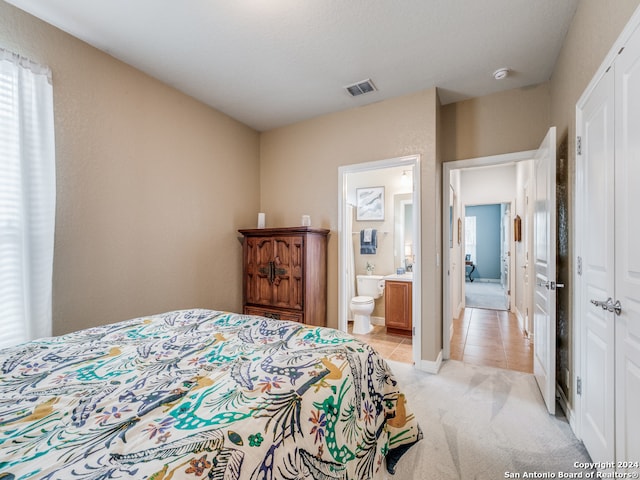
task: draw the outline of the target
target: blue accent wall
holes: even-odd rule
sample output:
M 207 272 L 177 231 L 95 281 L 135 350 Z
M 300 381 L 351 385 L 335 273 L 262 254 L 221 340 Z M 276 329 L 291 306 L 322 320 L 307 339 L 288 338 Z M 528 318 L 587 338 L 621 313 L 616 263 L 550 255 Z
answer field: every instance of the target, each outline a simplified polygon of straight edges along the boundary
M 500 279 L 501 271 L 500 253 L 501 253 L 501 204 L 490 205 L 468 206 L 465 209 L 465 216 L 476 216 L 476 269 L 473 275 L 474 278 L 495 279 Z

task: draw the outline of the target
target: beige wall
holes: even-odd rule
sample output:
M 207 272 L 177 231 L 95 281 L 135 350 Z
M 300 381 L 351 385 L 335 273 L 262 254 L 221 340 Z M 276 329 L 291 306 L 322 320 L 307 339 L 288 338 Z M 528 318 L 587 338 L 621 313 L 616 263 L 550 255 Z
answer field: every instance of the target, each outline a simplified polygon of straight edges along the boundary
M 178 308 L 201 307 L 237 310 L 241 308 L 241 250 L 235 229 L 253 224 L 259 204 L 259 137 L 258 133 L 0 0 L 0 45 L 50 67 L 53 75 L 56 138 L 57 194 L 53 305 L 54 335 L 90 326 Z
M 509 90 L 490 95 L 442 106 L 442 155 L 444 161 L 449 161 L 480 157 L 536 149 L 544 137 L 550 123 L 550 103 L 549 84 L 545 83 L 537 86 Z
M 554 69 L 550 83 L 551 107 L 551 122 L 558 127 L 558 139 L 570 133 L 569 152 L 570 159 L 575 159 L 575 109 L 577 101 L 582 94 L 635 10 L 640 4 L 640 0 L 581 0 L 566 37 Z
M 438 311 L 441 300 L 435 287 L 441 283 L 440 269 L 436 267 L 436 247 L 439 243 L 439 227 L 441 214 L 437 207 L 440 180 L 436 168 L 436 115 L 438 100 L 435 88 L 423 92 L 319 117 L 265 133 L 261 137 L 261 209 L 266 212 L 268 226 L 281 226 L 298 225 L 302 213 L 310 214 L 314 226 L 331 229 L 328 263 L 328 326 L 337 327 L 338 305 L 338 167 L 414 154 L 421 154 L 422 236 L 423 249 L 422 272 L 422 297 L 423 359 L 434 360 L 441 347 L 441 319 Z

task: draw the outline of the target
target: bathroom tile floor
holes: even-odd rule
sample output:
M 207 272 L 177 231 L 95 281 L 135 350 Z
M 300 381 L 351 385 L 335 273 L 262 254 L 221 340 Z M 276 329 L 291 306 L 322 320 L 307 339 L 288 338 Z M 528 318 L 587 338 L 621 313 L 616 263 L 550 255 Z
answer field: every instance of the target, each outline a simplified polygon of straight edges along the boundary
M 348 322 L 348 332 L 371 346 L 385 359 L 406 363 L 413 363 L 412 352 L 412 346 L 411 337 L 388 333 L 387 334 L 385 326 L 373 325 L 372 331 L 368 334 L 352 334 L 353 322 Z
M 516 316 L 506 311 L 472 308 L 466 308 L 458 319 L 453 319 L 453 335 L 451 341 L 451 359 L 473 364 L 514 370 L 533 374 L 533 345 L 520 328 Z M 407 363 L 413 363 L 411 337 L 387 333 L 384 326 L 374 326 L 371 333 L 364 335 L 353 335 L 375 348 L 386 359 Z M 352 323 L 348 323 L 348 331 L 352 334 Z
M 533 374 L 533 347 L 529 339 L 519 325 L 515 315 L 506 311 L 475 308 L 466 308 L 459 318 L 453 320 L 453 333 L 451 341 L 451 359 L 458 360 L 473 364 L 509 369 Z

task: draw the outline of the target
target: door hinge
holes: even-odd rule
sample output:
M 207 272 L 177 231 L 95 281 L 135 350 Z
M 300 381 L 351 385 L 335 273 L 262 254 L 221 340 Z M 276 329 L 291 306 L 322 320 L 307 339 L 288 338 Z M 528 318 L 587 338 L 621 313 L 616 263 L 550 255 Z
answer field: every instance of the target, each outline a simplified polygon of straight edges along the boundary
M 582 393 L 582 382 L 581 377 L 577 377 L 576 386 L 577 395 L 581 395 Z
M 415 326 L 413 326 L 412 329 L 412 335 L 415 336 Z
M 582 274 L 582 260 L 581 256 L 578 256 L 577 259 L 577 273 L 580 277 Z
M 581 136 L 577 136 L 576 141 L 576 151 L 577 155 L 582 155 L 582 140 Z

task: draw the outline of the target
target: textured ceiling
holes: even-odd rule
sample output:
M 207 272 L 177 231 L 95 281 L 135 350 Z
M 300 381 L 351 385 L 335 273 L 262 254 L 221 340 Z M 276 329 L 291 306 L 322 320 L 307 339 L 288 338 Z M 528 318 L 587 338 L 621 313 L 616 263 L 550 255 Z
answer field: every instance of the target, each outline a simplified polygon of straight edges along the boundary
M 260 131 L 264 131 L 316 116 L 415 92 L 437 86 L 443 104 L 514 88 L 537 84 L 549 78 L 579 0 L 88 0 L 7 0 L 12 4 Z M 355 98 L 350 97 L 342 87 L 371 77 L 378 91 Z M 512 75 L 497 82 L 491 74 L 500 67 L 509 67 Z

